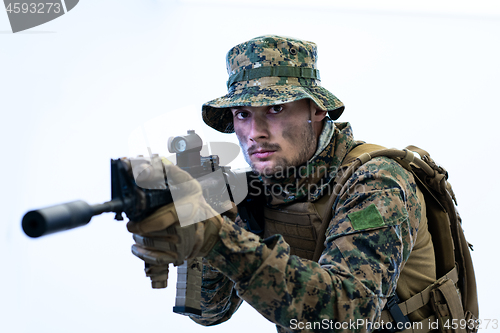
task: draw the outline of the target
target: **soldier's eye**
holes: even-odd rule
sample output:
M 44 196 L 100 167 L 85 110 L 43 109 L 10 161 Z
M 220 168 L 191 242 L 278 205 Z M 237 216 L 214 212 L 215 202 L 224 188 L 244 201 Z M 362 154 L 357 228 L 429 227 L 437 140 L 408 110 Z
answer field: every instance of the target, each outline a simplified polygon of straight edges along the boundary
M 234 116 L 238 119 L 244 119 L 248 117 L 248 113 L 244 111 L 237 111 Z
M 270 111 L 273 113 L 279 113 L 283 111 L 283 106 L 281 105 L 275 105 L 271 107 Z

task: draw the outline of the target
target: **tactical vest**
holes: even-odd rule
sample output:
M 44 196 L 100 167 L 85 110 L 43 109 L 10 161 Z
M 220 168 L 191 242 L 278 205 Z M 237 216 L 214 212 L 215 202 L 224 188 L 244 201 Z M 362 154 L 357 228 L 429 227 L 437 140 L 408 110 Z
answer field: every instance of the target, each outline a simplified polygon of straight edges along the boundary
M 295 255 L 306 259 L 313 260 L 318 240 L 318 236 L 321 231 L 321 227 L 325 219 L 329 219 L 331 216 L 330 211 L 336 197 L 334 196 L 324 196 L 314 203 L 308 202 L 302 202 L 294 203 L 278 209 L 273 209 L 266 206 L 264 209 L 264 238 L 277 234 L 281 234 L 290 247 L 290 254 Z
M 408 314 L 413 321 L 418 317 L 422 325 L 419 332 L 430 331 L 432 323 L 438 323 L 440 332 L 477 332 L 478 307 L 475 277 L 469 250 L 469 245 L 466 241 L 461 226 L 461 220 L 452 202 L 456 200 L 450 185 L 447 181 L 447 171 L 436 165 L 427 152 L 411 145 L 402 151 L 369 144 L 362 144 L 351 150 L 342 163 L 333 193 L 342 194 L 344 185 L 358 167 L 375 157 L 383 156 L 392 158 L 413 174 L 418 185 L 417 194 L 423 205 L 428 222 L 428 226 L 434 245 L 437 280 L 415 295 L 404 297 L 401 303 L 397 297 L 389 300 L 378 321 L 409 323 Z M 325 234 L 332 216 L 332 207 L 338 195 L 324 196 L 315 203 L 305 202 L 294 203 L 278 209 L 264 207 L 264 237 L 280 233 L 290 246 L 290 253 L 317 262 L 324 248 Z M 402 274 L 411 267 L 405 266 L 398 281 L 398 293 L 411 282 L 411 275 Z M 451 323 L 461 321 L 467 323 L 457 328 Z M 415 159 L 411 150 L 418 152 L 422 159 Z M 426 314 L 421 321 L 417 314 Z M 414 332 L 412 327 L 403 332 Z M 428 309 L 432 309 L 430 316 Z

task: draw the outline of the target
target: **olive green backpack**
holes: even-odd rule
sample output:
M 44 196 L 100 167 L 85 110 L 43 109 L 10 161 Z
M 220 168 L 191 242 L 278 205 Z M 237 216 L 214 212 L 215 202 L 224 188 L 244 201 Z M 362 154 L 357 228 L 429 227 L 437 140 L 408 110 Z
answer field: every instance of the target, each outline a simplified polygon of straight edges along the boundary
M 340 195 L 346 191 L 346 182 L 361 165 L 376 157 L 388 157 L 396 161 L 413 174 L 420 189 L 424 195 L 427 211 L 428 227 L 433 240 L 435 255 L 437 280 L 422 291 L 402 303 L 389 301 L 378 322 L 402 322 L 406 324 L 404 332 L 426 332 L 437 329 L 442 332 L 477 332 L 478 303 L 475 276 L 470 251 L 472 247 L 465 239 L 460 217 L 456 208 L 456 199 L 448 179 L 448 172 L 442 167 L 437 165 L 426 151 L 414 146 L 408 146 L 405 150 L 389 149 L 371 144 L 359 144 L 347 155 L 342 164 L 345 171 L 337 178 L 334 192 Z M 416 325 L 409 325 L 407 315 L 419 309 L 430 302 L 435 314 Z M 314 260 L 318 260 L 324 248 L 325 235 L 331 215 L 322 221 L 324 221 L 315 253 Z M 419 153 L 420 158 L 416 157 L 413 152 Z

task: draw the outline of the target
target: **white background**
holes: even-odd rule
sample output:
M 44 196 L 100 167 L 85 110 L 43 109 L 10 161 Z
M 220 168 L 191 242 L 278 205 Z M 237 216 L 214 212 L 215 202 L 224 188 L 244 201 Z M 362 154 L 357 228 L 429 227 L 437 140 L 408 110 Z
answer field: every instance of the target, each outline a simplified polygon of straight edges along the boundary
M 317 42 L 322 83 L 345 103 L 346 110 L 340 120 L 351 122 L 356 138 L 390 147 L 404 147 L 410 143 L 425 148 L 450 172 L 468 240 L 475 245 L 473 255 L 478 283 L 481 319 L 500 319 L 498 308 L 498 237 L 500 233 L 498 213 L 498 102 L 500 70 L 500 9 L 495 1 L 378 1 L 376 6 L 365 0 L 353 5 L 346 1 L 225 1 L 85 0 L 68 13 L 52 22 L 12 35 L 6 12 L 0 11 L 0 81 L 1 143 L 0 304 L 0 332 L 236 332 L 275 331 L 275 327 L 246 304 L 227 323 L 208 329 L 195 324 L 190 319 L 173 313 L 176 270 L 171 271 L 170 288 L 152 291 L 148 279 L 143 276 L 143 264 L 130 253 L 132 239 L 123 222 L 115 222 L 111 214 L 94 218 L 88 226 L 35 240 L 25 237 L 19 225 L 25 211 L 80 198 L 94 204 L 110 199 L 109 159 L 135 154 L 128 141 L 135 129 L 153 122 L 164 136 L 184 134 L 189 127 L 199 130 L 206 140 L 219 141 L 235 140 L 200 124 L 201 103 L 226 94 L 225 54 L 233 45 L 263 34 L 281 34 Z M 166 146 L 156 140 L 152 150 L 162 153 Z

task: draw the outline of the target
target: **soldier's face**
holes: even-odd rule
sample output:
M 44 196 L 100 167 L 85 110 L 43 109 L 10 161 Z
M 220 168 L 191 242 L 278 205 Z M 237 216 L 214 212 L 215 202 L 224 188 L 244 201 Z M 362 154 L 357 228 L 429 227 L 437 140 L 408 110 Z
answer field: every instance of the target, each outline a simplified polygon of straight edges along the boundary
M 271 106 L 255 107 L 242 106 L 232 108 L 234 128 L 246 160 L 255 172 L 266 175 L 274 175 L 295 166 L 300 166 L 313 156 L 317 145 L 317 139 L 322 127 L 322 120 L 327 112 L 324 112 L 320 116 L 315 108 L 313 103 L 305 99 L 294 102 Z

